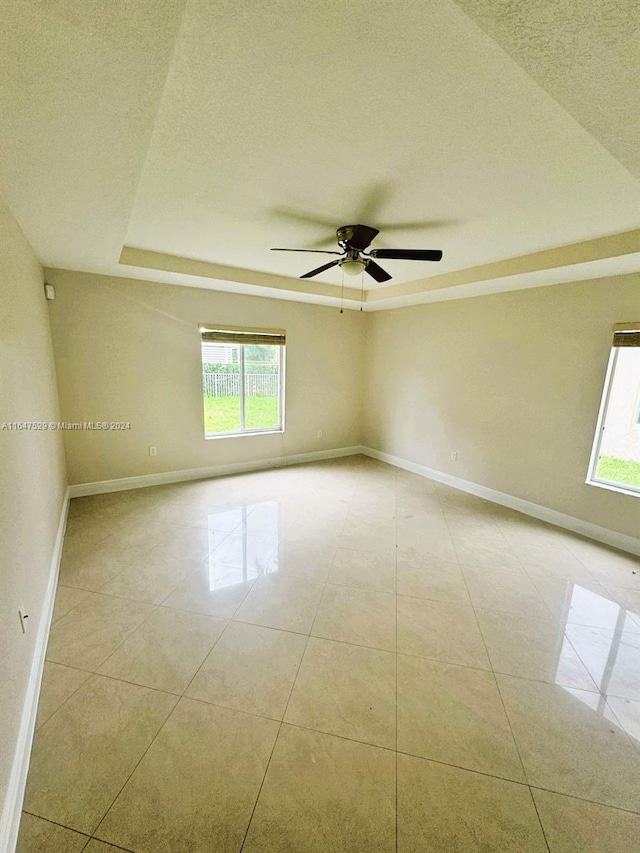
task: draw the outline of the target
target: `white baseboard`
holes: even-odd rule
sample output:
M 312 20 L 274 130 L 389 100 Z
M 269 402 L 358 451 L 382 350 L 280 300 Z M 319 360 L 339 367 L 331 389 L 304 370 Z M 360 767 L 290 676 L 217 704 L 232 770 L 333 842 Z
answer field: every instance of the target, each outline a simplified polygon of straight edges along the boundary
M 193 480 L 212 478 L 227 475 L 261 470 L 358 454 L 363 452 L 361 446 L 352 446 L 286 456 L 271 457 L 247 462 L 150 474 L 74 485 L 70 486 L 70 498 L 120 491 Z
M 62 506 L 41 613 L 16 748 L 0 825 L 0 852 L 5 853 L 14 853 L 16 847 L 36 720 L 38 703 L 45 660 L 45 656 L 55 598 L 61 556 L 68 511 L 70 495 L 67 487 Z
M 636 555 L 640 555 L 640 539 L 631 537 L 528 501 L 434 469 L 364 446 L 359 450 L 363 454 L 479 497 L 520 512 L 586 537 Z

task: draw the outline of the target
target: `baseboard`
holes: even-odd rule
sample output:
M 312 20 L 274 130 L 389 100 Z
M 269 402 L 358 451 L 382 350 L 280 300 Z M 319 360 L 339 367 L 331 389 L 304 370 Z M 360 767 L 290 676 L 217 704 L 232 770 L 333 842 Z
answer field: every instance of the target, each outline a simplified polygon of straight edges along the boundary
M 640 540 L 585 521 L 528 501 L 434 469 L 364 446 L 359 450 L 363 454 L 479 497 L 520 512 L 586 537 L 635 555 L 640 555 Z
M 0 824 L 0 852 L 5 853 L 14 853 L 16 847 L 34 732 L 46 650 L 53 610 L 70 497 L 69 488 L 67 488 L 62 506 L 42 609 L 34 651 L 16 749 Z
M 69 491 L 70 497 L 79 497 L 97 494 L 122 491 L 186 481 L 211 478 L 227 475 L 255 471 L 359 454 L 363 451 L 360 445 L 285 456 L 272 457 L 246 462 L 174 471 L 72 485 Z

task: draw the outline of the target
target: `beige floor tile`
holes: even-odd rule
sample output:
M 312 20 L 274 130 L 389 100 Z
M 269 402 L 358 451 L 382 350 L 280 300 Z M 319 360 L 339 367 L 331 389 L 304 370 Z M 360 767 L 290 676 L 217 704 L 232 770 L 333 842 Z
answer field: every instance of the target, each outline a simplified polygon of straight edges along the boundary
M 211 558 L 221 565 L 242 568 L 247 567 L 253 574 L 258 574 L 265 570 L 270 561 L 277 551 L 279 540 L 277 533 L 246 530 L 233 532 L 214 548 Z
M 401 754 L 398 759 L 398 853 L 471 853 L 476 850 L 491 853 L 548 853 L 545 840 L 529 789 L 523 785 Z
M 23 811 L 21 820 L 16 853 L 79 853 L 84 850 L 88 840 L 87 836 L 27 813 Z
M 612 710 L 616 719 L 629 736 L 636 748 L 640 750 L 640 701 L 611 696 L 607 695 L 606 699 L 609 706 Z
M 613 717 L 604 700 L 596 694 L 498 674 L 497 679 L 529 781 L 531 785 L 621 808 L 635 809 L 640 801 L 640 756 L 622 729 L 610 722 Z
M 344 528 L 336 543 L 337 548 L 353 550 L 368 550 L 373 552 L 384 553 L 391 555 L 395 555 L 396 545 L 395 523 L 386 522 L 380 524 L 351 520 Z
M 532 791 L 549 846 L 551 853 L 615 853 L 637 853 L 640 837 L 640 815 L 533 788 Z
M 89 672 L 64 666 L 50 661 L 45 661 L 39 699 L 36 723 L 36 729 L 44 724 L 64 703 L 90 676 Z
M 157 537 L 156 543 L 149 551 L 149 555 L 158 555 L 180 559 L 186 559 L 200 561 L 205 559 L 226 537 L 226 533 L 218 535 L 203 529 L 191 527 L 176 527 L 166 531 Z
M 258 576 L 250 571 L 246 571 L 232 567 L 224 569 L 217 565 L 211 565 L 205 561 L 199 569 L 180 584 L 163 602 L 164 606 L 227 619 L 232 617 L 253 586 Z
M 397 594 L 453 603 L 470 604 L 464 577 L 457 563 L 450 563 L 434 559 L 410 560 L 399 556 L 397 568 Z
M 104 514 L 92 515 L 87 514 L 79 515 L 74 515 L 70 513 L 68 517 L 65 532 L 65 544 L 79 545 L 97 545 L 113 535 L 115 530 L 129 523 L 126 519 L 119 519 Z
M 588 581 L 596 579 L 580 560 L 564 547 L 533 547 L 519 551 L 519 558 L 526 572 L 533 577 L 552 577 L 577 581 L 583 580 Z
M 548 609 L 531 579 L 523 573 L 463 567 L 463 571 L 472 603 L 475 607 L 518 615 L 544 617 L 548 615 Z
M 396 499 L 395 494 L 386 492 L 382 494 L 361 490 L 357 490 L 349 505 L 348 519 L 379 522 L 384 524 L 395 523 L 396 515 Z
M 157 510 L 155 514 L 143 513 L 137 517 L 126 522 L 110 533 L 104 544 L 110 548 L 126 550 L 134 550 L 138 552 L 148 552 L 158 544 L 161 538 L 180 526 L 176 523 L 175 508 L 167 507 L 165 511 Z
M 608 549 L 604 546 L 596 546 L 598 551 L 588 555 L 580 555 L 580 559 L 593 578 L 606 586 L 617 586 L 637 591 L 640 589 L 640 557 Z
M 398 549 L 398 556 L 405 556 L 409 558 L 426 558 L 430 557 L 449 562 L 457 562 L 456 553 L 446 522 L 427 529 L 422 521 L 410 526 L 398 523 L 397 539 Z
M 481 536 L 454 536 L 453 539 L 457 558 L 460 564 L 477 570 L 486 569 L 492 571 L 507 571 L 520 573 L 524 571 L 521 561 L 500 533 L 496 538 L 488 538 Z
M 606 588 L 610 598 L 627 611 L 627 620 L 631 619 L 640 627 L 640 585 L 636 588 L 628 588 L 609 585 Z M 625 628 L 630 629 L 628 621 L 626 621 Z M 608 625 L 605 627 L 612 627 Z
M 393 853 L 395 846 L 395 759 L 394 753 L 372 746 L 285 725 L 281 730 L 249 830 L 242 853 L 365 853 Z
M 401 596 L 397 596 L 397 636 L 398 652 L 468 666 L 490 669 L 490 664 L 472 606 Z
M 161 604 L 181 582 L 194 573 L 201 565 L 201 561 L 173 558 L 160 555 L 152 555 L 144 553 L 133 559 L 130 566 L 105 584 L 100 590 L 101 593 L 143 601 L 153 604 Z
M 266 575 L 276 573 L 282 576 L 294 576 L 312 581 L 324 583 L 328 578 L 335 549 L 331 546 L 327 547 L 325 543 L 321 545 L 313 543 L 306 545 L 304 541 L 291 543 L 287 541 L 282 541 L 276 553 L 271 559 L 265 570 Z
M 83 589 L 68 587 L 58 584 L 56 591 L 54 609 L 52 619 L 52 625 L 83 601 L 91 595 L 91 591 Z
M 92 676 L 36 733 L 32 755 L 25 802 L 25 810 L 78 830 L 91 834 L 175 705 L 176 697 L 99 676 Z
M 360 588 L 373 589 L 385 592 L 396 593 L 396 576 L 395 555 L 380 553 L 339 548 L 336 552 L 328 579 L 330 583 Z
M 273 574 L 260 576 L 235 615 L 236 620 L 299 633 L 309 633 L 314 619 L 323 588 L 321 584 L 292 576 L 288 577 Z
M 566 629 L 567 636 L 596 683 L 600 692 L 624 698 L 640 699 L 640 634 L 574 625 L 568 625 Z
M 238 710 L 278 719 L 282 719 L 306 644 L 305 636 L 240 622 L 232 622 L 227 627 L 187 690 L 187 696 Z
M 73 549 L 69 554 L 65 545 L 61 561 L 59 576 L 59 583 L 65 586 L 80 588 L 92 591 L 97 591 L 107 582 L 117 575 L 130 565 L 135 556 L 134 552 L 130 550 L 120 550 L 100 544 Z
M 563 631 L 563 625 L 551 617 L 540 619 L 482 610 L 477 609 L 476 613 L 494 671 L 571 687 L 595 691 L 597 687 Z
M 552 615 L 564 624 L 577 624 L 595 627 L 614 628 L 619 618 L 620 607 L 603 586 L 595 582 L 587 581 L 577 581 L 548 577 L 534 577 L 533 582 Z
M 123 848 L 114 846 L 98 840 L 94 838 L 92 839 L 82 853 L 122 853 Z
M 395 749 L 396 727 L 395 711 L 396 667 L 395 656 L 390 652 L 319 639 L 312 637 L 309 641 L 294 687 L 285 717 L 286 722 L 369 743 L 391 749 Z
M 237 853 L 241 846 L 276 737 L 279 724 L 274 721 L 182 698 L 177 707 L 121 792 L 95 834 L 99 839 L 142 853 L 166 853 L 212 851 L 219 853 Z
M 397 702 L 398 751 L 517 781 L 526 781 L 493 674 L 484 671 L 398 655 Z
M 396 644 L 396 628 L 395 595 L 374 590 L 361 589 L 329 584 L 325 588 L 311 632 L 313 636 L 393 651 Z
M 397 703 L 399 754 L 399 851 L 543 851 L 510 721 L 534 783 L 556 792 L 553 815 L 547 819 L 551 853 L 594 853 L 605 835 L 625 852 L 630 823 L 620 817 L 639 797 L 640 713 L 634 657 L 640 659 L 640 561 L 494 504 L 363 456 L 72 500 L 43 685 L 29 791 L 61 820 L 98 822 L 122 792 L 86 853 L 230 850 L 239 853 L 282 717 L 286 715 L 243 853 L 394 851 L 395 754 Z M 511 715 L 508 720 L 491 666 L 496 670 Z M 112 677 L 90 675 L 102 666 Z M 396 628 L 400 664 L 396 680 Z M 169 715 L 183 689 L 188 694 Z
M 94 593 L 52 626 L 47 651 L 47 659 L 69 666 L 91 670 L 96 670 L 120 644 L 130 634 L 154 611 L 153 606 L 143 603 Z
M 555 551 L 562 551 L 567 550 L 564 544 L 559 538 L 552 527 L 529 517 L 519 515 L 518 519 L 498 520 L 498 526 L 514 551 L 519 555 L 534 551 L 540 552 L 544 550 Z
M 118 647 L 99 669 L 101 674 L 164 691 L 182 694 L 227 625 L 226 621 L 205 615 L 163 608 L 158 609 Z

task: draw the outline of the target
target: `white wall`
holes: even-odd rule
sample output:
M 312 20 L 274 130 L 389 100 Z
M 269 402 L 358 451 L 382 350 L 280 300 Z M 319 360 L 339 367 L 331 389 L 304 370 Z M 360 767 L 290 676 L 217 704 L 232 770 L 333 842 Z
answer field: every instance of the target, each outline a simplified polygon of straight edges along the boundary
M 608 360 L 614 323 L 634 321 L 640 317 L 640 274 L 604 280 L 580 282 L 386 311 L 368 315 L 366 362 L 367 368 L 363 423 L 363 445 L 418 463 L 631 536 L 640 536 L 640 499 L 584 485 Z M 451 462 L 451 450 L 458 452 L 458 462 Z
M 4 203 L 0 200 L 0 384 L 0 803 L 4 803 L 15 753 L 39 625 L 66 485 L 61 435 L 57 432 L 43 431 L 13 432 L 2 428 L 2 424 L 19 421 L 50 422 L 59 418 L 56 382 L 42 271 L 36 257 Z M 23 604 L 29 615 L 27 634 L 21 632 L 17 610 Z
M 65 421 L 131 421 L 130 432 L 65 432 L 64 436 L 70 482 L 76 484 L 148 474 L 268 459 L 359 444 L 363 374 L 364 315 L 350 310 L 341 315 L 336 308 L 72 272 L 47 270 L 47 280 L 56 286 L 56 300 L 51 306 L 52 329 L 59 382 L 61 409 Z M 286 431 L 282 434 L 204 439 L 200 341 L 198 326 L 205 323 L 286 329 Z M 148 446 L 157 446 L 158 455 L 150 458 Z

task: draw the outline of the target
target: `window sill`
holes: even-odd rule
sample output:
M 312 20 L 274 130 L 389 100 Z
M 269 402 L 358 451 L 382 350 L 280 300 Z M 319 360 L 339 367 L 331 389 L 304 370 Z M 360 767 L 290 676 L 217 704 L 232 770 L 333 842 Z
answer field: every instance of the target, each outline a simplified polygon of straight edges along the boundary
M 588 479 L 585 484 L 592 486 L 638 498 L 640 498 L 640 490 L 630 486 L 626 486 L 606 481 L 602 481 L 594 479 Z
M 205 434 L 205 440 L 212 440 L 245 437 L 252 437 L 264 435 L 283 434 L 284 432 L 284 428 L 278 428 L 276 429 L 258 430 L 238 432 L 214 434 Z

